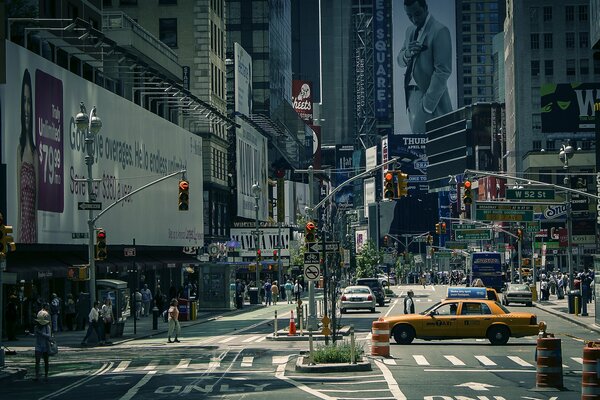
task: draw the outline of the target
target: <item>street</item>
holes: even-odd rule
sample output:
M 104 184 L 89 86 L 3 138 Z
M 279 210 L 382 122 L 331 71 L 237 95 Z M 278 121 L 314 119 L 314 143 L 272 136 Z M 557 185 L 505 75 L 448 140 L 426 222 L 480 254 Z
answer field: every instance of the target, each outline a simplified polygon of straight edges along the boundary
M 511 399 L 579 399 L 581 391 L 582 349 L 585 341 L 600 339 L 598 334 L 536 308 L 511 305 L 510 310 L 532 310 L 537 313 L 539 321 L 547 322 L 549 331 L 561 339 L 564 383 L 565 389 L 536 390 L 535 337 L 512 339 L 504 346 L 493 346 L 485 339 L 434 341 L 415 340 L 412 345 L 398 345 L 391 339 L 389 358 L 370 357 L 371 322 L 380 316 L 402 312 L 402 297 L 395 297 L 384 307 L 377 307 L 377 312 L 350 312 L 343 316 L 342 325 L 354 325 L 357 339 L 371 360 L 372 372 L 300 374 L 293 369 L 298 356 L 308 350 L 308 341 L 274 341 L 267 337 L 273 330 L 273 310 L 278 309 L 280 329 L 288 323 L 291 304 L 260 308 L 187 327 L 183 330 L 180 344 L 167 344 L 164 334 L 116 344 L 112 346 L 88 348 L 62 346 L 58 357 L 52 357 L 49 383 L 33 381 L 33 351 L 23 349 L 6 361 L 10 365 L 30 368 L 27 376 L 2 387 L 3 399 L 80 399 L 90 396 L 95 399 L 173 399 L 188 396 L 195 398 L 302 399 L 310 398 L 331 399 L 422 399 L 426 400 Z M 447 286 L 402 286 L 393 289 L 399 296 L 410 287 L 415 291 L 417 313 L 445 296 Z

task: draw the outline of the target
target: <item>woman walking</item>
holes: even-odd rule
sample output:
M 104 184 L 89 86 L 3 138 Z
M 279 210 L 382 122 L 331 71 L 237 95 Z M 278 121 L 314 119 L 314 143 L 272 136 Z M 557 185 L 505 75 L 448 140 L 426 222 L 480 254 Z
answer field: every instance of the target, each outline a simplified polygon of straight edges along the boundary
M 40 311 L 37 316 L 36 323 L 34 328 L 35 342 L 35 380 L 38 381 L 40 377 L 40 364 L 42 357 L 44 360 L 44 380 L 48 381 L 49 361 L 49 350 L 51 337 L 50 320 L 50 315 L 46 312 Z
M 178 320 L 179 313 L 178 306 L 178 301 L 174 297 L 171 301 L 169 310 L 168 311 L 168 327 L 169 325 L 168 334 L 168 343 L 175 343 L 173 342 L 179 343 L 178 336 L 180 332 L 180 324 Z M 173 341 L 171 341 L 171 338 L 174 333 L 175 337 Z
M 114 319 L 113 316 L 113 310 L 111 298 L 107 298 L 104 305 L 102 306 L 103 326 L 104 336 L 102 341 L 106 344 L 111 344 L 110 340 L 109 342 L 112 324 Z

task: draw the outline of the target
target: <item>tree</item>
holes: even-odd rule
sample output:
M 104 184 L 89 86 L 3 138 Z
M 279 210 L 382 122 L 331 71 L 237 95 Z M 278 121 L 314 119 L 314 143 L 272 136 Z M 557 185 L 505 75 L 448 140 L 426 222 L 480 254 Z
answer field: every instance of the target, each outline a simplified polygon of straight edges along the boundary
M 357 255 L 356 260 L 356 269 L 355 274 L 356 278 L 371 277 L 376 276 L 377 272 L 376 269 L 377 265 L 381 264 L 383 257 L 383 253 L 377 249 L 373 241 L 372 240 L 368 240 Z

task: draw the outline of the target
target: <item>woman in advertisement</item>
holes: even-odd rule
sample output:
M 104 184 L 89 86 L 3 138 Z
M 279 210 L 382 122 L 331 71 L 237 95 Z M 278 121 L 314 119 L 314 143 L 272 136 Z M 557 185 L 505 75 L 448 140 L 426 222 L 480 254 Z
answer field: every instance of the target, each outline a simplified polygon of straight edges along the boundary
M 18 156 L 17 171 L 17 187 L 19 195 L 18 238 L 18 243 L 37 243 L 37 222 L 36 218 L 37 210 L 37 171 L 36 148 L 34 141 L 33 116 L 33 102 L 31 78 L 29 71 L 25 69 L 22 82 L 21 101 L 21 130 L 17 152 Z

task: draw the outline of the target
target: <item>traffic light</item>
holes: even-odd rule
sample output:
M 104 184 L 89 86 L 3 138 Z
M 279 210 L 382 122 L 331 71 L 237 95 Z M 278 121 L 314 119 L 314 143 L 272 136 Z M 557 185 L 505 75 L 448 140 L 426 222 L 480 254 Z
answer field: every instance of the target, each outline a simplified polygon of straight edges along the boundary
M 273 260 L 277 261 L 278 259 L 278 252 L 277 250 L 273 250 Z
M 440 223 L 436 223 L 435 228 L 435 230 L 436 234 L 440 235 L 441 233 L 441 225 Z
M 430 234 L 428 234 L 427 238 L 427 242 L 430 246 L 431 245 L 433 244 L 433 236 Z
M 4 257 L 7 253 L 16 250 L 16 246 L 13 239 L 12 234 L 13 230 L 12 226 L 4 225 L 0 214 L 0 257 Z
M 257 262 L 261 262 L 262 260 L 262 254 L 261 249 L 257 249 L 256 254 L 256 260 Z
M 189 208 L 189 182 L 186 180 L 180 180 L 179 183 L 178 209 L 181 211 L 187 211 Z
M 520 228 L 518 228 L 517 231 L 517 239 L 518 241 L 522 241 L 523 239 L 523 230 Z
M 388 247 L 389 243 L 389 239 L 387 235 L 385 235 L 383 239 L 383 245 L 384 247 Z
M 396 171 L 397 179 L 397 198 L 404 197 L 408 195 L 408 174 L 404 173 L 401 171 Z
M 96 259 L 99 260 L 105 260 L 107 257 L 107 252 L 106 233 L 104 229 L 98 229 L 96 235 Z
M 396 198 L 396 194 L 394 190 L 394 175 L 392 171 L 387 171 L 384 175 L 384 186 L 383 195 L 384 199 L 391 199 Z
M 472 203 L 472 194 L 471 189 L 472 183 L 468 180 L 466 180 L 463 185 L 464 189 L 463 202 L 466 205 L 471 205 Z
M 447 232 L 446 227 L 446 223 L 444 222 L 443 221 L 440 225 L 441 230 L 441 234 L 446 234 Z
M 67 279 L 69 280 L 76 281 L 84 281 L 89 280 L 89 270 L 88 266 L 70 266 L 72 267 L 68 267 L 67 275 Z
M 305 242 L 308 243 L 313 243 L 317 241 L 317 228 L 314 222 L 310 221 L 306 223 L 305 230 Z

